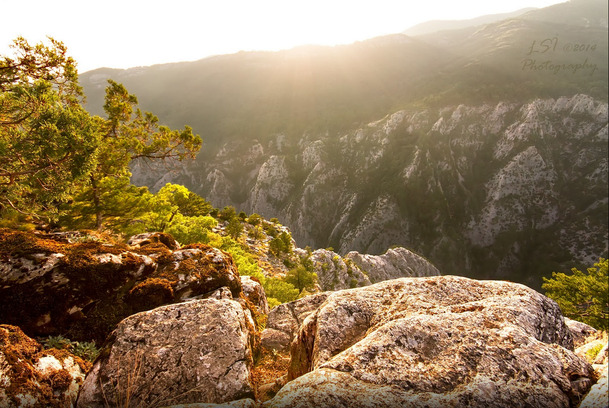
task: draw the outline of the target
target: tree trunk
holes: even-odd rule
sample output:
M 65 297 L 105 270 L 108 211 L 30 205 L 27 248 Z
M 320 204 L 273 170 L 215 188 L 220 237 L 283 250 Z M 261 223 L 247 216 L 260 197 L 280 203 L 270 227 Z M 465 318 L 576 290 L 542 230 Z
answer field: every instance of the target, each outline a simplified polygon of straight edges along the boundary
M 99 191 L 96 179 L 92 176 L 90 176 L 92 191 L 94 208 L 96 221 L 96 225 L 95 226 L 96 230 L 101 231 L 103 223 L 103 215 L 100 197 L 99 196 Z

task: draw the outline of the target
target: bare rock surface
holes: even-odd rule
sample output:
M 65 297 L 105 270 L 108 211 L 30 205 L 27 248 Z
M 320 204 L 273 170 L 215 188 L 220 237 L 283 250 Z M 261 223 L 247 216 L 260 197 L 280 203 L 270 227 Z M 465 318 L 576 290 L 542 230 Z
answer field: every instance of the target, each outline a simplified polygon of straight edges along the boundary
M 310 314 L 316 311 L 319 306 L 323 303 L 330 294 L 330 292 L 322 292 L 287 303 L 278 305 L 269 312 L 266 328 L 261 334 L 261 345 L 270 350 L 287 350 L 296 334 L 299 327 Z
M 479 281 L 452 276 L 421 278 L 405 278 L 382 282 L 368 287 L 340 291 L 331 294 L 319 308 L 305 319 L 292 343 L 291 360 L 288 376 L 290 380 L 265 407 L 300 407 L 321 406 L 344 407 L 506 407 L 517 406 L 540 407 L 575 407 L 592 386 L 595 375 L 591 365 L 573 353 L 573 339 L 556 303 L 535 291 L 522 285 L 499 281 Z
M 84 408 L 115 406 L 125 406 L 127 396 L 131 407 L 164 406 L 193 403 L 223 403 L 255 396 L 251 380 L 253 329 L 243 308 L 238 302 L 231 300 L 204 299 L 163 306 L 150 311 L 135 314 L 122 321 L 111 336 L 112 340 L 105 348 L 88 375 L 79 396 L 77 406 Z
M 249 276 L 241 276 L 241 284 L 243 293 L 248 300 L 257 308 L 259 313 L 267 315 L 270 311 L 265 292 L 262 286 L 258 281 L 253 279 Z
M 46 350 L 36 341 L 26 336 L 18 327 L 7 325 L 0 325 L 0 407 L 72 407 L 90 364 L 64 350 L 51 349 Z
M 597 330 L 588 324 L 564 317 L 565 322 L 569 328 L 573 337 L 574 347 L 577 348 L 585 344 L 588 338 L 593 334 L 597 333 Z
M 585 397 L 581 404 L 580 404 L 579 408 L 605 408 L 609 406 L 609 393 L 608 370 L 608 365 L 606 362 L 600 370 L 600 377 L 595 385 L 593 385 L 589 392 Z
M 220 404 L 210 403 L 198 403 L 186 404 L 174 405 L 164 408 L 219 408 L 223 407 L 230 408 L 257 408 L 258 404 L 252 399 L 240 399 L 242 400 L 233 401 L 225 403 Z
M 345 258 L 353 261 L 361 270 L 365 271 L 371 282 L 376 283 L 382 281 L 406 277 L 415 277 L 436 276 L 440 275 L 439 270 L 426 259 L 403 247 L 388 249 L 384 255 L 373 255 L 363 254 L 353 251 L 348 253 Z

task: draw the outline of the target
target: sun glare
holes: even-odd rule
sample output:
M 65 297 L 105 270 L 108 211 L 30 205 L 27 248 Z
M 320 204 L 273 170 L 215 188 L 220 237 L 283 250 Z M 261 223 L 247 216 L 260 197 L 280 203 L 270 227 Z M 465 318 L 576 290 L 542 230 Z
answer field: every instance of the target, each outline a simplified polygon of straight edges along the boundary
M 329 45 L 346 44 L 382 35 L 400 32 L 420 22 L 435 19 L 465 19 L 487 14 L 513 11 L 525 7 L 543 7 L 561 0 L 525 0 L 494 2 L 471 1 L 455 2 L 433 0 L 416 4 L 396 0 L 352 1 L 339 0 L 331 1 L 312 0 L 305 2 L 278 0 L 247 1 L 243 0 L 216 2 L 183 0 L 165 1 L 128 1 L 108 0 L 102 3 L 84 2 L 77 0 L 59 0 L 49 7 L 49 2 L 41 0 L 4 3 L 5 15 L 28 17 L 7 19 L 0 26 L 0 36 L 3 40 L 0 50 L 4 54 L 10 40 L 22 35 L 31 42 L 38 42 L 48 35 L 64 42 L 79 64 L 81 71 L 104 66 L 122 68 L 159 63 L 199 59 L 211 55 L 254 50 L 279 50 L 307 44 Z

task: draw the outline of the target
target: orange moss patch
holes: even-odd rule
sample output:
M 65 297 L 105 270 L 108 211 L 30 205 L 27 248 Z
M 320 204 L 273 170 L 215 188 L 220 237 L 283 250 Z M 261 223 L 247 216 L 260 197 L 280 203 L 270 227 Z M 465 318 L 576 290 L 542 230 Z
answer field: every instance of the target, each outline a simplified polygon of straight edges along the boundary
M 149 278 L 133 287 L 129 292 L 126 301 L 133 307 L 134 311 L 142 311 L 163 305 L 169 303 L 173 300 L 174 292 L 171 284 L 167 279 L 153 278 Z
M 72 377 L 66 369 L 62 369 L 53 372 L 47 377 L 48 381 L 53 389 L 63 391 L 67 390 L 72 382 Z
M 16 396 L 21 395 L 28 395 L 36 399 L 35 407 L 64 407 L 69 405 L 68 397 L 64 393 L 72 382 L 72 376 L 65 370 L 56 370 L 48 375 L 44 375 L 35 369 L 34 365 L 38 358 L 44 355 L 54 355 L 52 351 L 41 352 L 42 345 L 25 335 L 21 329 L 15 326 L 5 325 L 0 325 L 0 350 L 4 355 L 9 367 L 6 372 L 10 385 L 3 390 L 8 399 L 8 406 L 20 406 L 20 401 Z M 73 356 L 64 350 L 56 350 L 62 357 L 71 356 L 78 362 L 78 357 Z
M 43 336 L 60 334 L 77 341 L 94 341 L 101 345 L 119 321 L 131 314 L 173 302 L 185 295 L 195 296 L 207 293 L 224 286 L 229 288 L 233 297 L 237 298 L 242 293 L 241 282 L 231 256 L 224 252 L 222 257 L 218 256 L 218 250 L 204 244 L 185 245 L 184 250 L 192 249 L 201 251 L 188 257 L 179 257 L 167 247 L 165 241 L 173 242 L 171 236 L 158 235 L 157 240 L 138 248 L 96 240 L 87 242 L 69 243 L 66 235 L 38 234 L 27 232 L 0 229 L 0 258 L 11 263 L 11 268 L 21 268 L 20 259 L 40 260 L 32 255 L 59 253 L 65 255 L 57 259 L 52 272 L 37 276 L 23 284 L 0 288 L 0 322 L 18 325 L 30 336 Z M 100 262 L 100 255 L 120 256 L 120 262 Z M 144 260 L 139 255 L 150 256 L 157 264 L 146 266 L 140 275 Z M 257 309 L 249 305 L 258 324 Z

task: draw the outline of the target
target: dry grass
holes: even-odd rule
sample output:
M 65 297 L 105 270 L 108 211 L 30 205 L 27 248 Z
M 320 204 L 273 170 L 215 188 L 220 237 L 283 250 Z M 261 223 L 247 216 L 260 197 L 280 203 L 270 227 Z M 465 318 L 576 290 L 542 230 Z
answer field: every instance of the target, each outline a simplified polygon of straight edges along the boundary
M 266 400 L 267 396 L 260 393 L 260 387 L 265 384 L 274 383 L 283 376 L 287 374 L 290 361 L 290 355 L 289 351 L 283 352 L 271 351 L 264 349 L 262 349 L 260 356 L 252 371 L 252 378 L 253 384 L 256 390 L 256 399 L 262 401 Z

